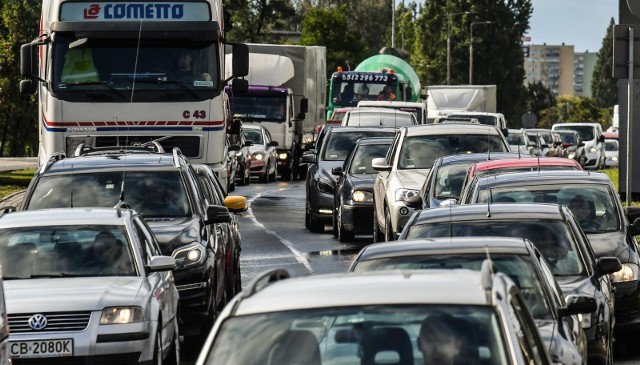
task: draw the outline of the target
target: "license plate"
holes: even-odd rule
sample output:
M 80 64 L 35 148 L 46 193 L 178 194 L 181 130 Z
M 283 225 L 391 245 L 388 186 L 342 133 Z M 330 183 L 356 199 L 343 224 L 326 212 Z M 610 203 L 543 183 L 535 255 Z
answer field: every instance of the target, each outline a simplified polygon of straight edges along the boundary
M 28 341 L 18 341 L 10 343 L 11 358 L 33 358 L 56 357 L 60 357 L 73 356 L 73 339 L 62 339 L 60 340 L 50 340 Z

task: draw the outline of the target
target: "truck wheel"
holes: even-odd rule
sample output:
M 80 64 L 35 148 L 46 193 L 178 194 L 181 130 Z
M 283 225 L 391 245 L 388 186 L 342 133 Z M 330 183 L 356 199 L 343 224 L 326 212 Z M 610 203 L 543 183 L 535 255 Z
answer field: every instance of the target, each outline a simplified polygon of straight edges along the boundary
M 282 171 L 280 175 L 282 181 L 291 181 L 292 179 L 292 173 L 291 169 L 287 168 Z

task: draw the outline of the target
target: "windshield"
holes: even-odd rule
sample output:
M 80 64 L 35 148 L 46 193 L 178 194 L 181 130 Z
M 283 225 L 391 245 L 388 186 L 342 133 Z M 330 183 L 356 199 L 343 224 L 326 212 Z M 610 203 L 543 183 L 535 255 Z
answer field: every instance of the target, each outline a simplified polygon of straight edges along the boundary
M 410 126 L 415 124 L 411 114 L 376 112 L 350 112 L 347 124 L 349 126 L 374 126 L 393 127 L 398 128 L 404 126 Z
M 567 224 L 557 220 L 538 220 L 532 221 L 510 220 L 486 220 L 482 221 L 450 222 L 419 224 L 410 227 L 408 232 L 407 239 L 443 237 L 480 236 L 503 236 L 529 239 L 535 245 L 545 258 L 555 275 L 584 275 L 584 269 L 579 252 L 579 248 Z
M 357 72 L 355 73 L 340 73 L 331 78 L 331 93 L 332 103 L 337 106 L 341 106 L 345 107 L 350 106 L 356 107 L 360 100 L 389 100 L 384 98 L 385 92 L 385 86 L 389 83 L 391 90 L 396 90 L 397 80 L 397 76 L 389 74 L 370 72 Z
M 467 153 L 478 153 L 487 152 L 488 146 L 491 152 L 509 152 L 500 136 L 494 135 L 422 135 L 420 136 L 407 137 L 402 144 L 398 166 L 399 169 L 427 169 L 432 167 L 435 160 L 439 157 L 452 154 Z
M 558 132 L 561 138 L 561 141 L 569 145 L 577 145 L 577 136 L 571 133 L 566 133 Z
M 594 129 L 596 129 L 592 126 L 586 126 L 566 125 L 562 125 L 562 129 L 574 130 L 574 131 L 578 132 L 579 135 L 582 141 L 590 141 L 594 139 Z
M 251 141 L 255 145 L 260 145 L 264 144 L 263 141 L 262 134 L 260 130 L 252 129 L 244 129 L 243 132 L 244 137 L 247 141 Z
M 524 172 L 547 171 L 570 170 L 580 170 L 580 167 L 576 165 L 565 166 L 553 165 L 546 165 L 543 163 L 536 164 L 534 161 L 530 165 L 526 166 L 515 166 L 499 167 L 482 170 L 476 170 L 473 176 L 484 176 L 508 173 Z
M 186 88 L 194 90 L 202 89 L 217 90 L 219 81 L 217 48 L 215 43 L 189 42 L 172 42 L 165 40 L 141 39 L 139 43 L 137 39 L 90 39 L 82 46 L 70 49 L 69 44 L 77 39 L 58 32 L 53 43 L 53 66 L 52 79 L 54 87 L 57 91 L 70 90 L 94 90 L 97 84 L 108 85 L 107 92 L 113 89 L 124 91 L 130 91 L 135 83 L 135 90 L 172 90 Z
M 501 333 L 497 316 L 493 308 L 487 306 L 449 305 L 368 305 L 370 306 L 325 308 L 248 315 L 233 317 L 223 322 L 210 351 L 206 357 L 205 364 L 262 365 L 302 364 L 309 365 L 347 365 L 399 363 L 404 364 L 443 364 L 442 360 L 451 360 L 455 363 L 498 365 L 508 364 L 505 345 Z M 434 357 L 439 353 L 431 349 L 447 344 L 451 337 L 457 338 L 460 347 L 447 357 Z
M 2 265 L 3 279 L 24 279 L 42 277 L 102 276 L 135 276 L 136 272 L 132 252 L 123 226 L 92 225 L 82 226 L 46 226 L 40 227 L 36 226 L 13 228 L 3 228 L 0 233 L 0 261 Z
M 330 133 L 324 145 L 324 151 L 322 155 L 325 161 L 344 161 L 355 144 L 359 139 L 369 137 L 394 137 L 395 132 L 382 130 L 384 131 L 362 131 L 344 132 L 340 133 L 338 132 Z
M 122 180 L 124 176 L 124 191 L 125 201 L 135 210 L 146 217 L 185 217 L 191 214 L 186 191 L 180 173 L 176 171 L 110 171 L 65 175 L 46 175 L 40 178 L 28 203 L 28 210 L 39 209 L 73 207 L 114 207 L 120 199 Z
M 356 150 L 349 169 L 350 174 L 377 174 L 377 171 L 372 168 L 372 159 L 377 158 L 384 158 L 388 151 L 390 144 L 383 145 L 360 145 L 357 150 Z
M 437 172 L 435 184 L 435 188 L 432 192 L 433 197 L 439 200 L 443 200 L 453 198 L 459 198 L 467 172 L 468 168 L 472 163 L 462 163 L 464 164 L 459 164 L 443 166 L 439 167 Z
M 507 138 L 509 145 L 525 145 L 524 136 L 520 133 L 508 133 Z
M 606 140 L 604 144 L 605 151 L 618 151 L 618 141 L 612 140 Z
M 487 257 L 486 253 L 478 254 L 457 253 L 455 254 L 443 254 L 399 256 L 363 261 L 358 262 L 353 271 L 359 272 L 363 271 L 408 270 L 451 269 L 468 269 L 480 272 L 483 263 Z M 532 310 L 533 318 L 538 319 L 552 319 L 551 309 L 539 278 L 538 278 L 530 256 L 510 254 L 492 254 L 491 259 L 496 267 L 496 271 L 508 275 L 517 285 Z
M 284 122 L 286 119 L 286 94 L 282 94 L 281 96 L 266 95 L 244 96 L 239 96 L 235 95 L 230 97 L 231 105 L 231 114 L 235 116 L 239 116 L 243 119 L 249 121 L 273 121 Z
M 619 231 L 620 223 L 613 197 L 607 184 L 563 184 L 559 185 L 539 184 L 509 187 L 491 187 L 492 202 L 497 202 L 504 200 L 519 203 L 543 203 L 560 204 L 568 206 L 576 217 L 585 233 L 598 233 Z M 485 184 L 481 184 L 477 203 L 486 203 L 490 195 L 484 190 Z
M 453 114 L 448 116 L 448 118 L 455 119 L 461 119 L 470 120 L 475 119 L 477 120 L 479 124 L 497 126 L 497 119 L 495 116 L 485 115 L 481 115 L 461 114 L 463 115 L 457 114 Z

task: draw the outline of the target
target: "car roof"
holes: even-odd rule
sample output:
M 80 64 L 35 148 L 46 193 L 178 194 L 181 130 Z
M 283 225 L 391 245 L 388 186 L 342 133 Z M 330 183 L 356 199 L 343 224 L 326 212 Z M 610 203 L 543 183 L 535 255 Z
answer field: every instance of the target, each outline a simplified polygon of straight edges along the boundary
M 553 130 L 554 129 L 562 129 L 562 126 L 592 126 L 596 127 L 602 125 L 598 123 L 588 122 L 574 122 L 572 123 L 557 123 L 552 125 Z
M 504 115 L 501 113 L 485 112 L 465 111 L 456 111 L 458 112 L 454 112 L 447 116 L 450 116 L 463 115 L 468 116 L 476 115 L 489 116 L 493 116 Z
M 390 144 L 394 141 L 392 137 L 365 137 L 367 138 L 362 138 L 357 141 L 357 145 L 369 145 L 386 144 Z
M 385 131 L 395 133 L 397 129 L 392 127 L 363 127 L 343 126 L 332 126 L 327 133 L 339 133 L 360 132 L 381 131 Z
M 524 167 L 547 166 L 560 166 L 575 167 L 580 166 L 578 162 L 572 159 L 553 157 L 542 157 L 538 158 L 529 156 L 521 158 L 512 158 L 497 160 L 484 161 L 476 163 L 475 171 L 478 171 L 503 168 L 512 167 Z
M 416 256 L 428 254 L 430 255 L 445 254 L 488 254 L 505 254 L 528 255 L 530 251 L 527 247 L 524 239 L 520 238 L 494 237 L 447 237 L 443 238 L 435 238 L 414 240 L 398 241 L 392 244 L 384 243 L 377 243 L 369 245 L 362 249 L 361 253 L 358 257 L 358 261 L 362 261 L 396 257 Z
M 409 127 L 403 127 L 407 129 L 406 137 L 425 135 L 462 135 L 466 134 L 471 135 L 494 135 L 501 136 L 500 132 L 495 126 L 467 123 L 438 123 L 436 124 L 417 125 Z
M 426 104 L 421 102 L 417 102 L 395 101 L 381 101 L 367 100 L 363 100 L 358 102 L 358 107 L 366 107 L 368 108 L 374 106 L 378 106 L 386 108 L 407 107 L 416 107 L 420 108 L 425 107 L 426 109 Z
M 506 174 L 500 174 L 483 177 L 479 177 L 478 185 L 484 188 L 490 187 L 492 188 L 501 186 L 518 185 L 524 182 L 528 185 L 538 184 L 543 185 L 555 184 L 557 185 L 565 183 L 576 184 L 611 184 L 610 178 L 604 173 L 579 170 L 546 170 L 535 172 L 517 172 Z
M 127 170 L 134 169 L 138 170 L 142 168 L 159 169 L 167 169 L 178 170 L 174 165 L 173 155 L 169 154 L 160 154 L 152 153 L 144 154 L 136 153 L 134 154 L 120 154 L 98 155 L 91 155 L 66 158 L 55 161 L 46 167 L 46 172 L 51 173 L 75 171 L 84 171 L 114 169 Z
M 304 277 L 277 281 L 242 299 L 237 308 L 236 315 L 246 315 L 269 312 L 321 308 L 375 305 L 412 304 L 488 305 L 486 293 L 481 286 L 481 272 L 461 269 L 454 270 L 404 271 L 390 271 L 312 275 Z
M 447 155 L 439 158 L 441 161 L 440 166 L 452 165 L 462 163 L 471 163 L 479 161 L 491 161 L 494 159 L 517 158 L 518 154 L 513 152 L 491 152 L 490 154 L 486 153 L 455 154 L 451 155 Z
M 245 129 L 263 129 L 264 127 L 260 125 L 249 123 L 243 123 L 242 128 Z
M 122 217 L 126 214 L 131 214 L 131 211 L 127 209 L 111 208 L 57 208 L 53 209 L 47 209 L 24 211 L 20 211 L 2 215 L 0 219 L 0 228 L 19 227 L 51 226 L 112 225 L 124 225 L 124 220 Z
M 557 220 L 564 220 L 564 217 L 561 206 L 555 204 L 533 203 L 494 203 L 489 206 L 488 204 L 476 204 L 454 205 L 419 211 L 415 219 L 414 224 L 437 223 L 457 221 L 497 220 L 529 220 L 534 219 Z M 487 216 L 489 210 L 491 215 L 489 219 Z
M 389 114 L 396 115 L 394 114 L 405 115 L 409 116 L 414 114 L 410 112 L 391 108 L 376 107 L 358 107 L 347 112 L 350 114 Z

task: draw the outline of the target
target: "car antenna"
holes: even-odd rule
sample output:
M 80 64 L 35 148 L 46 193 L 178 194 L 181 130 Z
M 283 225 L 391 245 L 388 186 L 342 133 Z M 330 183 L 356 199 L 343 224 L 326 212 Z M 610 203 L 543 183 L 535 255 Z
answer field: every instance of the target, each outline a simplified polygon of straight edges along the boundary
M 487 201 L 487 218 L 491 218 L 491 213 L 490 208 L 492 201 L 493 197 L 492 196 L 492 190 L 493 189 L 489 188 L 489 198 Z
M 449 232 L 450 244 L 452 244 L 452 235 L 453 237 L 452 228 L 452 210 L 451 212 L 452 207 L 450 206 L 453 204 L 449 204 Z
M 71 163 L 71 174 L 70 191 L 70 208 L 73 208 L 73 183 L 74 179 L 73 168 L 73 163 Z
M 491 160 L 491 155 L 490 157 L 491 149 L 491 143 L 490 145 L 491 139 L 491 131 L 489 128 L 487 136 L 487 159 L 490 160 Z

